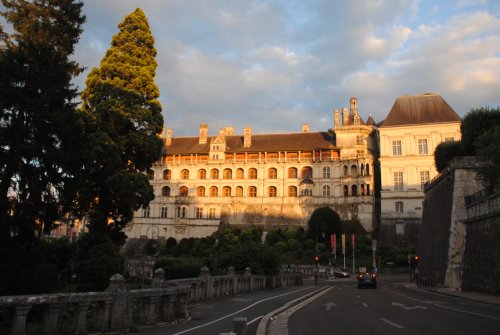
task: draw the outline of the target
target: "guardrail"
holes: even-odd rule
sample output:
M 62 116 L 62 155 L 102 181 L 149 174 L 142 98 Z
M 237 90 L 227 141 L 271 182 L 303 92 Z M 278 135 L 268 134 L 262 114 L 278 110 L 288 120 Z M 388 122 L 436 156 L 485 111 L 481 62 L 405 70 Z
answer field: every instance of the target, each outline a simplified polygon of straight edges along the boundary
M 203 267 L 199 277 L 176 280 L 165 280 L 165 271 L 157 268 L 152 279 L 152 288 L 129 290 L 125 279 L 119 273 L 111 277 L 109 288 L 102 292 L 68 293 L 10 296 L 0 296 L 0 308 L 9 312 L 2 314 L 11 316 L 11 324 L 10 335 L 26 335 L 28 316 L 31 310 L 36 310 L 41 319 L 37 333 L 44 334 L 68 333 L 73 334 L 89 334 L 89 324 L 92 324 L 91 331 L 105 333 L 126 333 L 140 329 L 157 327 L 168 323 L 186 321 L 190 319 L 188 308 L 190 302 L 198 302 L 260 290 L 303 284 L 301 273 L 289 273 L 273 276 L 252 275 L 248 267 L 243 275 L 236 275 L 233 268 L 229 269 L 228 274 L 224 276 L 211 276 L 208 268 Z

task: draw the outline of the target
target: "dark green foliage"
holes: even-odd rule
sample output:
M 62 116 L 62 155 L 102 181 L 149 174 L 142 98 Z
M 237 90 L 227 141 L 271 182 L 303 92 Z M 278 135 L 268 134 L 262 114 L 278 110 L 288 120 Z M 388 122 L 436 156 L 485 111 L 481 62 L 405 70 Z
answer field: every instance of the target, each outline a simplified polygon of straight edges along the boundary
M 484 134 L 487 130 L 500 124 L 500 108 L 480 107 L 481 108 L 472 109 L 462 120 L 461 124 L 462 142 L 464 150 L 464 154 L 470 156 L 475 156 L 479 147 L 477 142 L 480 136 Z
M 88 234 L 78 240 L 78 252 L 76 260 L 77 290 L 82 291 L 100 291 L 104 290 L 108 287 L 110 277 L 117 273 L 123 273 L 123 260 L 119 253 L 119 248 L 112 242 L 110 238 L 103 234 Z
M 178 279 L 198 277 L 200 273 L 200 270 L 203 266 L 203 262 L 199 260 L 193 259 L 162 258 L 154 264 L 154 271 L 158 268 L 162 268 L 166 272 L 165 276 L 167 280 L 174 279 Z
M 34 231 L 49 231 L 58 214 L 58 210 L 64 198 L 59 196 L 72 182 L 74 173 L 79 169 L 71 158 L 75 155 L 74 146 L 81 131 L 79 120 L 72 101 L 78 94 L 70 81 L 82 71 L 81 67 L 69 58 L 78 40 L 85 19 L 81 14 L 82 4 L 68 0 L 41 1 L 15 1 L 3 0 L 2 14 L 10 28 L 11 34 L 2 33 L 0 44 L 0 159 L 0 234 L 9 236 L 11 231 L 15 231 L 20 243 L 19 248 L 29 248 L 25 243 L 36 243 Z M 12 216 L 7 214 L 13 208 Z
M 440 172 L 445 168 L 450 160 L 454 157 L 459 156 L 463 156 L 464 152 L 462 144 L 460 141 L 448 141 L 438 144 L 434 153 L 435 166 L 437 171 Z
M 478 156 L 485 164 L 479 171 L 479 176 L 485 186 L 496 186 L 500 184 L 500 123 L 489 129 L 482 135 L 479 138 L 477 142 L 478 146 L 476 150 Z
M 154 197 L 153 189 L 148 180 L 146 173 L 161 156 L 162 142 L 159 136 L 163 126 L 160 104 L 158 100 L 159 91 L 154 81 L 157 64 L 155 59 L 156 53 L 154 42 L 146 17 L 140 9 L 136 9 L 119 24 L 120 32 L 113 37 L 111 46 L 102 60 L 99 68 L 94 68 L 87 77 L 86 88 L 82 93 L 83 105 L 82 112 L 86 119 L 85 128 L 86 139 L 81 154 L 85 161 L 81 176 L 77 200 L 78 210 L 84 213 L 90 212 L 89 232 L 94 233 L 107 234 L 117 246 L 122 246 L 126 239 L 123 229 L 133 216 L 133 212 L 142 207 L 145 208 Z

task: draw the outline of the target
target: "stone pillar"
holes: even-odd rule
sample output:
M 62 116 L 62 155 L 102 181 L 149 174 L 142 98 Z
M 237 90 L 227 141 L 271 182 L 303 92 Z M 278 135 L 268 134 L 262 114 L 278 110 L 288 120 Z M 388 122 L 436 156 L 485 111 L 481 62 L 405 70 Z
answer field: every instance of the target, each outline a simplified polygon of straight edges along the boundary
M 79 334 L 84 335 L 88 334 L 88 331 L 86 325 L 88 310 L 90 306 L 91 302 L 89 301 L 84 301 L 82 302 L 78 302 L 76 306 L 72 328 L 72 334 L 81 335 Z
M 61 308 L 61 304 L 54 303 L 56 304 L 51 304 L 47 305 L 44 311 L 43 319 L 42 334 L 45 335 L 58 335 L 58 318 Z
M 165 271 L 161 268 L 155 269 L 152 281 L 152 288 L 161 288 L 165 286 Z
M 12 321 L 12 335 L 24 335 L 26 331 L 26 322 L 27 316 L 32 306 L 30 305 L 21 305 L 19 306 L 15 306 L 14 313 Z
M 175 319 L 174 314 L 174 306 L 176 299 L 176 295 L 177 294 L 173 293 L 162 297 L 161 304 L 161 313 L 160 317 L 162 321 L 170 322 L 174 320 Z
M 210 271 L 208 267 L 205 266 L 200 269 L 200 273 L 199 277 L 202 278 L 205 288 L 205 291 L 202 300 L 212 299 L 212 286 L 210 274 Z
M 188 308 L 187 310 L 188 293 L 186 292 L 177 292 L 177 296 L 175 308 L 176 309 L 175 314 L 178 318 L 184 319 L 189 317 Z
M 111 313 L 110 326 L 111 330 L 115 330 L 126 329 L 128 330 L 130 323 L 131 318 L 129 319 L 132 313 L 129 310 L 129 293 L 126 286 L 126 280 L 120 274 L 116 274 L 111 277 L 110 281 L 110 285 L 106 291 L 112 292 L 113 296 L 113 300 L 111 308 Z
M 239 335 L 247 335 L 247 318 L 242 317 L 238 317 L 233 319 L 233 332 Z

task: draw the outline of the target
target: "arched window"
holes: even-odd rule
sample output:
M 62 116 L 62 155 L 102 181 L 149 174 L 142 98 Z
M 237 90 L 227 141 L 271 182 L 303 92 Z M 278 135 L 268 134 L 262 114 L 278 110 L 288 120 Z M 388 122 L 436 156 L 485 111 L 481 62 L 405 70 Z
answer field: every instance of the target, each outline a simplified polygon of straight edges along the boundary
M 170 196 L 170 187 L 166 186 L 162 187 L 162 196 L 168 196 L 166 197 Z
M 358 175 L 358 170 L 357 166 L 353 164 L 352 166 L 351 164 L 351 169 L 350 173 L 351 177 L 357 177 Z
M 198 179 L 206 179 L 206 171 L 205 169 L 202 169 L 198 170 Z
M 363 196 L 365 195 L 365 188 L 364 184 L 361 184 L 360 187 L 360 195 Z
M 301 178 L 303 179 L 307 179 L 307 178 L 311 179 L 313 174 L 312 171 L 312 167 L 306 166 L 301 169 Z
M 181 172 L 181 179 L 185 180 L 189 179 L 189 170 L 185 169 L 184 168 Z
M 348 195 L 348 193 L 349 189 L 347 185 L 344 185 L 343 190 L 344 197 L 347 197 Z
M 366 175 L 369 176 L 370 174 L 370 168 L 369 164 L 366 164 L 365 168 L 366 172 Z
M 223 179 L 232 179 L 232 170 L 230 169 L 224 169 L 223 172 Z
M 210 172 L 210 178 L 213 179 L 219 179 L 219 170 L 217 169 L 212 169 Z
M 236 172 L 236 178 L 239 179 L 244 179 L 244 170 L 242 168 L 238 168 Z
M 370 195 L 370 186 L 368 183 L 366 186 L 366 194 L 369 195 Z
M 268 178 L 271 179 L 277 179 L 277 169 L 275 168 L 269 168 L 268 171 Z
M 196 195 L 199 197 L 204 197 L 205 195 L 205 187 L 201 186 L 198 186 L 196 190 Z
M 297 168 L 292 167 L 288 169 L 288 178 L 292 179 L 297 178 Z
M 323 178 L 330 178 L 331 174 L 331 172 L 330 167 L 326 166 L 324 167 L 323 168 Z
M 155 174 L 153 170 L 148 170 L 147 175 L 149 180 L 154 180 L 154 178 Z
M 222 192 L 222 196 L 225 197 L 230 197 L 231 195 L 231 187 L 227 186 L 225 186 L 224 188 L 223 186 Z
M 248 189 L 248 197 L 256 197 L 257 195 L 257 188 L 254 186 L 250 186 Z
M 163 171 L 163 179 L 166 180 L 171 180 L 172 173 L 171 170 L 167 169 Z
M 209 192 L 210 190 L 210 197 L 217 197 L 218 195 L 218 188 L 215 186 L 211 186 Z
M 179 188 L 179 196 L 188 196 L 188 188 L 185 186 L 183 186 Z
M 357 186 L 356 185 L 352 185 L 351 188 L 351 192 L 352 196 L 357 196 L 358 194 L 357 190 Z
M 248 174 L 248 178 L 251 179 L 257 179 L 257 169 L 253 168 L 251 168 L 250 170 L 249 168 Z
M 297 197 L 297 187 L 293 186 L 289 186 L 288 189 L 288 196 L 291 197 Z
M 361 174 L 361 176 L 364 176 L 365 175 L 365 171 L 364 164 L 361 164 L 360 170 Z
M 236 197 L 243 197 L 243 187 L 239 186 L 237 187 L 236 188 Z
M 277 195 L 277 188 L 273 186 L 270 186 L 268 189 L 268 197 L 276 197 Z
M 343 177 L 347 177 L 348 175 L 348 169 L 347 165 L 344 165 L 343 168 Z
M 330 197 L 331 195 L 331 189 L 329 185 L 324 185 L 323 188 L 323 197 Z

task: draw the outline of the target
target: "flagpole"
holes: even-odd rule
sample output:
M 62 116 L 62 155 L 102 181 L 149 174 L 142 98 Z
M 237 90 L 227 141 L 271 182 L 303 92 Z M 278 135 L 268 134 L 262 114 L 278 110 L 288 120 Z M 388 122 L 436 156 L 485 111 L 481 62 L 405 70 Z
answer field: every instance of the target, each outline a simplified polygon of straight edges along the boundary
M 353 269 L 352 273 L 354 274 L 355 268 L 355 251 L 353 248 Z

